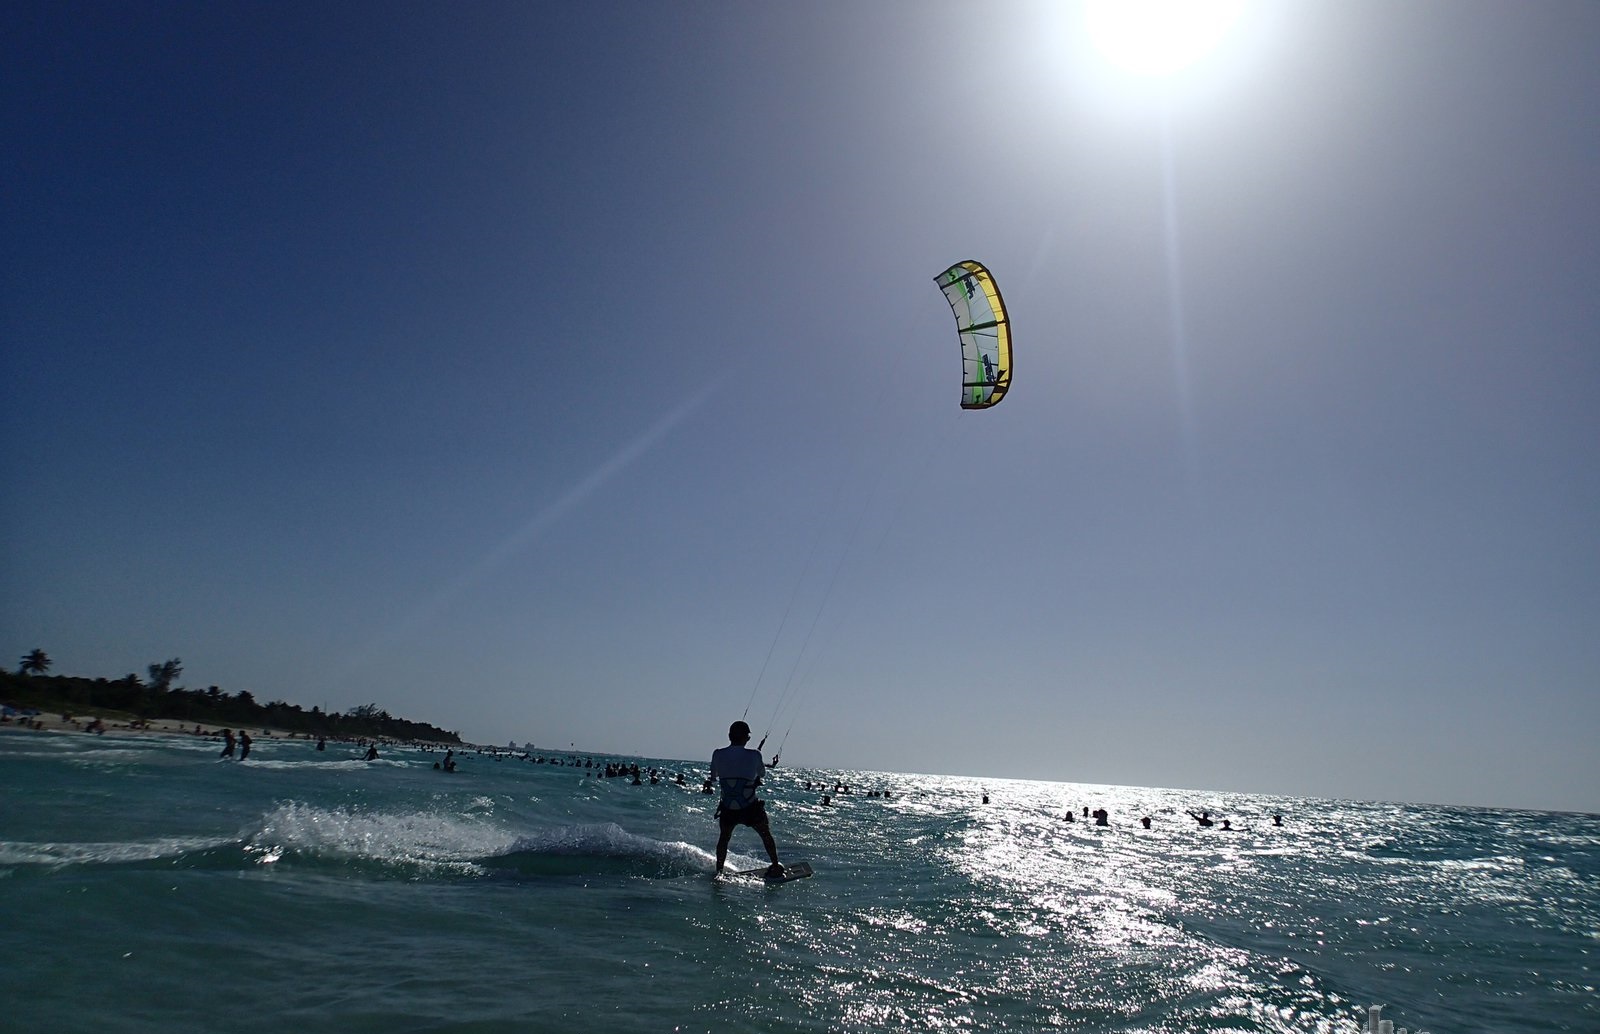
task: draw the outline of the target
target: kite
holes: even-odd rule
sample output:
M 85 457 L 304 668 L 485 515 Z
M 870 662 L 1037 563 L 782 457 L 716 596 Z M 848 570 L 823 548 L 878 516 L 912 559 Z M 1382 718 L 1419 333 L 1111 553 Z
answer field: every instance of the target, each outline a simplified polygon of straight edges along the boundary
M 969 260 L 953 265 L 935 278 L 950 304 L 956 320 L 962 353 L 962 409 L 982 409 L 995 405 L 1004 397 L 1011 383 L 1012 369 L 1011 338 L 1007 313 L 998 288 L 989 270 L 978 262 Z

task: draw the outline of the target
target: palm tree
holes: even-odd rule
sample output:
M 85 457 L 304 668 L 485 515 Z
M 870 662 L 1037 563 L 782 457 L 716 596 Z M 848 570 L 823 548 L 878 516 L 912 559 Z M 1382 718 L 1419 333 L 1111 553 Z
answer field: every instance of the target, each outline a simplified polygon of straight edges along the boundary
M 180 658 L 172 658 L 160 664 L 152 664 L 147 667 L 152 686 L 159 692 L 166 692 L 172 684 L 182 673 L 182 664 Z
M 48 655 L 41 649 L 36 648 L 20 659 L 18 674 L 23 675 L 44 674 L 51 668 L 52 662 Z

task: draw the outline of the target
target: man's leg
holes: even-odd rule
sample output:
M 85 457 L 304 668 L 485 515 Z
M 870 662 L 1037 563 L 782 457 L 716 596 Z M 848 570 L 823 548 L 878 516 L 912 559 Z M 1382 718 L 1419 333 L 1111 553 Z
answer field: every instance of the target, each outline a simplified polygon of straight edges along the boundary
M 782 870 L 773 836 L 770 830 L 770 826 L 763 804 L 758 823 L 754 827 L 758 833 L 765 849 L 772 864 L 767 872 L 768 878 L 781 876 Z
M 716 872 L 719 873 L 723 871 L 729 844 L 734 827 L 729 825 L 722 825 L 716 849 Z

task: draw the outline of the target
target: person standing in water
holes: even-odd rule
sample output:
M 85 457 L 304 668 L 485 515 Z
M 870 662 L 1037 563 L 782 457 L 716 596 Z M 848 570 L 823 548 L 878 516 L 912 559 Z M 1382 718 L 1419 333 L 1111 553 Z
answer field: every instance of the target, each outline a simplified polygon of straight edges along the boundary
M 225 743 L 224 747 L 219 756 L 222 758 L 230 758 L 234 757 L 236 746 L 236 740 L 231 728 L 225 728 L 222 732 Z
M 252 739 L 247 732 L 241 728 L 238 735 L 240 747 L 240 752 L 238 760 L 243 761 L 249 756 L 252 744 Z
M 730 745 L 716 750 L 712 755 L 710 779 L 721 787 L 721 801 L 715 813 L 721 827 L 716 849 L 716 874 L 723 872 L 732 832 L 740 825 L 748 825 L 758 833 L 771 863 L 767 873 L 769 877 L 782 876 L 782 870 L 764 802 L 755 795 L 766 768 L 762 753 L 746 746 L 752 734 L 749 726 L 743 720 L 732 723 L 729 730 Z

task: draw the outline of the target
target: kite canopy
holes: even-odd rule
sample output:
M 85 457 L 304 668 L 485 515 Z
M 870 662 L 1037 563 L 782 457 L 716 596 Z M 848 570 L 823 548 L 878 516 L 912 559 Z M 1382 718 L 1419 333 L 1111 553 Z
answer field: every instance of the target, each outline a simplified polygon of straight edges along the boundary
M 1010 385 L 1012 372 L 1011 339 L 1008 316 L 998 288 L 987 268 L 978 262 L 969 260 L 953 265 L 935 278 L 952 307 L 957 324 L 962 352 L 963 378 L 961 408 L 980 409 L 995 405 L 1003 398 Z

